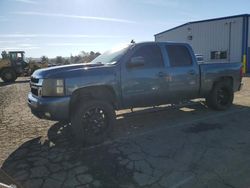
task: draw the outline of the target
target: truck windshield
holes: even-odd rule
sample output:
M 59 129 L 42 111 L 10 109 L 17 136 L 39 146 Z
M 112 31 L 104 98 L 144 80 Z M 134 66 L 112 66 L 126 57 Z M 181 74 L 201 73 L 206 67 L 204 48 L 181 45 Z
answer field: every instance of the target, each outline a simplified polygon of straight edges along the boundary
M 97 64 L 99 63 L 104 64 L 115 64 L 127 50 L 129 46 L 130 45 L 125 45 L 127 46 L 123 46 L 118 48 L 114 48 L 105 52 L 90 62 L 90 63 Z

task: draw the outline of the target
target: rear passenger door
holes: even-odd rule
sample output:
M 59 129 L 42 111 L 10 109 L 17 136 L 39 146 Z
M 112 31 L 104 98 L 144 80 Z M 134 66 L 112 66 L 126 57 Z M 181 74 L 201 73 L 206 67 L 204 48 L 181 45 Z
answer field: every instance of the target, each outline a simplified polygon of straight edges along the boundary
M 147 106 L 154 105 L 158 104 L 162 102 L 162 85 L 165 79 L 160 75 L 164 73 L 165 68 L 163 59 L 161 49 L 157 44 L 142 44 L 144 45 L 139 45 L 134 48 L 131 52 L 126 61 L 123 65 L 124 66 L 121 71 L 122 75 L 121 78 L 122 88 L 123 102 L 125 107 L 130 107 Z M 128 66 L 132 59 L 144 60 L 142 65 L 138 66 L 133 66 L 135 67 Z
M 168 79 L 168 87 L 166 91 L 164 92 L 168 93 L 169 98 L 177 100 L 188 99 L 194 98 L 198 96 L 199 90 L 199 68 L 197 64 L 198 63 L 195 63 L 193 58 L 191 54 L 193 53 L 191 49 L 187 45 L 181 44 L 166 44 L 165 47 L 167 53 L 168 63 L 169 64 L 167 69 Z

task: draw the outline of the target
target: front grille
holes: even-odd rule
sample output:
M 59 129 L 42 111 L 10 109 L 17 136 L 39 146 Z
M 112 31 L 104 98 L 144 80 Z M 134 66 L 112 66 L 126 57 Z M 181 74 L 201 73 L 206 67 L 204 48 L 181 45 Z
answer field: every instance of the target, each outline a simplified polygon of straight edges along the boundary
M 31 77 L 30 84 L 31 89 L 31 93 L 36 96 L 40 96 L 41 94 L 42 81 L 43 81 L 42 79 Z
M 31 78 L 31 82 L 34 83 L 38 83 L 39 81 L 39 79 L 32 77 Z
M 31 93 L 36 96 L 38 96 L 38 89 L 36 88 L 31 88 Z

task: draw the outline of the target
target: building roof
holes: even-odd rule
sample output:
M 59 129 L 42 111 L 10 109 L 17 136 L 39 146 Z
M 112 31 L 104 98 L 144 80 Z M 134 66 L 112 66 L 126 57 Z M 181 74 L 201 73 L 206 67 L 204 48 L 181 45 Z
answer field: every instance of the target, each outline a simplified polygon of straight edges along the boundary
M 23 51 L 8 51 L 8 53 L 26 53 Z
M 175 29 L 179 28 L 186 25 L 198 23 L 207 22 L 220 20 L 233 18 L 242 17 L 246 17 L 250 16 L 250 14 L 239 14 L 241 15 L 237 15 L 224 17 L 209 19 L 197 21 L 189 22 L 186 23 L 175 27 L 164 31 L 156 34 L 153 36 L 156 36 L 162 34 L 166 32 L 171 31 Z

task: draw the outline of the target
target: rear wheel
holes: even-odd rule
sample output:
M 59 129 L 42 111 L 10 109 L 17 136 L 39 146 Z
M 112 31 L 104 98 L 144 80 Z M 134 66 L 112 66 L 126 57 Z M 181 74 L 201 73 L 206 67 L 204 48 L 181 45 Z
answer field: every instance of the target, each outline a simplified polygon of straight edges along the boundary
M 212 108 L 218 110 L 225 110 L 229 108 L 232 104 L 234 98 L 234 94 L 232 86 L 230 83 L 231 82 L 221 81 L 223 82 L 218 82 L 213 88 L 206 100 L 207 105 Z
M 7 68 L 9 69 L 4 69 L 1 74 L 1 77 L 4 82 L 14 82 L 17 78 L 17 76 L 14 70 L 12 69 Z
M 112 135 L 113 127 L 115 120 L 115 112 L 112 106 L 112 105 L 107 102 L 99 100 L 92 100 L 88 101 L 86 98 L 86 100 L 77 105 L 73 111 L 71 115 L 72 130 L 74 137 L 75 135 L 76 140 L 82 144 L 86 144 L 91 145 L 101 143 L 106 140 Z

